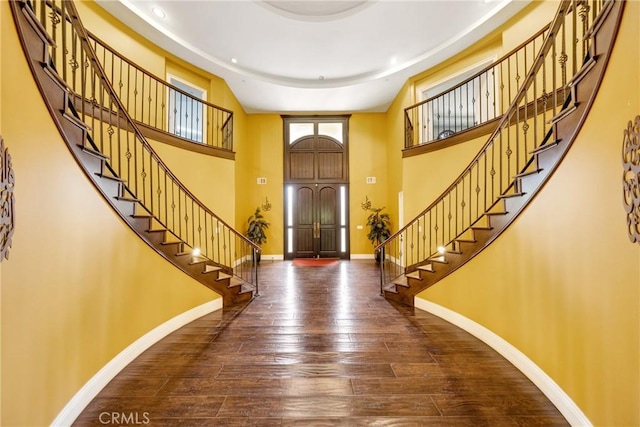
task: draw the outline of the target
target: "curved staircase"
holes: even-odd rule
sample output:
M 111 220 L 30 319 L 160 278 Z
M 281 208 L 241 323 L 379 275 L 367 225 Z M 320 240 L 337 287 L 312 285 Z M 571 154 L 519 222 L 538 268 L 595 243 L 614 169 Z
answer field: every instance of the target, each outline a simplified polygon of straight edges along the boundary
M 248 301 L 258 294 L 258 266 L 251 261 L 261 249 L 224 222 L 198 200 L 170 171 L 147 142 L 110 84 L 89 42 L 89 38 L 71 1 L 39 1 L 11 0 L 11 8 L 25 54 L 39 89 L 55 123 L 77 162 L 90 180 L 127 225 L 158 253 L 185 273 L 221 295 L 225 306 Z
M 384 254 L 381 270 L 381 292 L 386 298 L 413 306 L 415 296 L 466 263 L 496 239 L 515 219 L 542 188 L 556 169 L 570 148 L 587 116 L 601 82 L 613 45 L 624 7 L 624 1 L 573 1 L 561 1 L 541 51 L 512 103 L 486 144 L 455 182 L 425 210 L 376 249 Z

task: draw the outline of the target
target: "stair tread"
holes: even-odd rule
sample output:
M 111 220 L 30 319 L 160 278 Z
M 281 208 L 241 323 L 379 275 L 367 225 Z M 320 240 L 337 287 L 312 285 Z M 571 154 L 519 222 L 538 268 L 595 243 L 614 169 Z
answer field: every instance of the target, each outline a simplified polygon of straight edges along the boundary
M 548 119 L 547 124 L 554 124 L 558 122 L 565 117 L 569 115 L 574 111 L 577 109 L 578 103 L 576 102 L 566 108 L 562 110 L 555 116 L 549 120 Z
M 197 256 L 199 257 L 194 257 L 189 264 L 190 265 L 194 265 L 199 264 L 210 261 L 209 259 L 201 256 Z
M 205 270 L 204 272 L 203 270 L 203 274 L 206 274 L 216 272 L 218 272 L 223 269 L 222 268 L 217 266 L 210 265 L 206 265 Z
M 543 171 L 543 169 L 539 168 L 541 169 L 535 169 L 531 171 L 522 172 L 515 175 L 514 174 L 514 178 L 520 178 L 525 177 L 530 175 L 534 175 L 539 173 Z
M 417 280 L 422 280 L 422 278 L 419 271 L 415 271 L 405 275 L 405 276 L 407 279 L 409 278 Z
M 428 265 L 423 265 L 418 267 L 417 266 L 418 270 L 427 272 L 431 273 L 435 273 L 435 271 L 433 268 L 432 264 L 426 264 Z
M 493 227 L 489 226 L 472 226 L 471 228 L 472 230 L 476 230 L 481 231 L 479 230 L 484 230 L 488 231 L 493 230 Z
M 506 198 L 518 197 L 528 194 L 524 192 L 518 192 L 516 193 L 512 193 L 499 195 L 498 197 L 503 199 Z
M 556 139 L 556 140 L 540 146 L 535 149 L 530 151 L 529 154 L 535 155 L 552 148 L 556 147 L 562 140 L 560 139 Z
M 146 232 L 150 233 L 165 232 L 168 230 L 164 229 L 147 229 Z
M 133 202 L 140 202 L 140 200 L 139 199 L 125 196 L 116 196 L 115 198 L 118 200 Z
M 94 175 L 100 176 L 99 177 L 115 181 L 120 182 L 125 182 L 125 180 L 119 177 L 114 176 L 101 173 L 100 174 L 99 172 Z
M 229 279 L 233 278 L 232 277 L 232 276 L 227 274 L 223 272 L 220 272 L 219 271 L 217 280 L 219 281 Z M 236 285 L 237 287 L 237 284 Z
M 98 151 L 80 144 L 77 145 L 85 152 L 96 157 L 100 158 L 104 160 L 108 160 L 110 158 L 109 157 Z
M 63 117 L 71 122 L 78 127 L 84 130 L 85 131 L 90 131 L 91 129 L 92 128 L 83 121 L 72 114 L 68 114 L 67 111 L 63 111 Z
M 132 214 L 131 216 L 135 218 L 152 218 L 156 217 L 154 215 L 149 213 L 144 213 L 146 214 Z
M 444 264 L 448 264 L 448 261 L 446 260 L 444 255 L 439 255 L 435 256 L 428 258 L 430 261 L 439 263 Z
M 407 277 L 405 276 L 400 276 L 392 281 L 392 284 L 398 286 L 407 287 L 405 288 L 410 288 Z

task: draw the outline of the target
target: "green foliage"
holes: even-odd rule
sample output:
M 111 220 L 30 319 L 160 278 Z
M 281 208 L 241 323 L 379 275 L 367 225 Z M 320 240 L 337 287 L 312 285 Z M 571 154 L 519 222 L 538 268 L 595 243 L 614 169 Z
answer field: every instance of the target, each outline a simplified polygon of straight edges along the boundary
M 260 207 L 257 207 L 255 213 L 248 218 L 248 229 L 245 235 L 248 239 L 257 244 L 260 245 L 267 242 L 265 231 L 269 226 L 261 212 Z
M 381 213 L 384 207 L 380 208 L 368 208 L 372 212 L 368 217 L 366 225 L 370 228 L 367 237 L 375 247 L 376 246 L 384 241 L 391 236 L 390 227 L 390 219 L 388 213 Z

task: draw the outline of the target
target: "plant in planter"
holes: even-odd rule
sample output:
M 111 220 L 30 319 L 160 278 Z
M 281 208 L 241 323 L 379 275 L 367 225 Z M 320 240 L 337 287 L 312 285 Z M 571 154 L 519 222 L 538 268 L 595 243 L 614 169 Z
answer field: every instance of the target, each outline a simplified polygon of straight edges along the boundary
M 263 215 L 262 215 L 260 207 L 257 207 L 255 212 L 248 218 L 248 228 L 246 233 L 246 237 L 255 244 L 260 245 L 267 242 L 267 239 L 265 231 L 269 226 L 269 223 L 265 220 Z M 256 260 L 259 264 L 260 260 L 260 254 L 258 251 Z
M 391 236 L 390 227 L 390 219 L 388 213 L 381 213 L 384 207 L 380 208 L 371 208 L 367 209 L 372 212 L 368 217 L 366 225 L 370 228 L 367 237 L 374 247 L 383 242 Z M 376 253 L 376 262 L 380 262 L 380 254 Z

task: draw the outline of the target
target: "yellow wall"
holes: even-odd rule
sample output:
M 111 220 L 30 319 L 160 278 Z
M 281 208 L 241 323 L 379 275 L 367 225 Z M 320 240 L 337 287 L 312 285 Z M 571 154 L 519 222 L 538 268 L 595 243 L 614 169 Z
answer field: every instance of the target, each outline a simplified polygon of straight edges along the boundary
M 233 202 L 235 195 L 235 181 L 228 178 L 233 176 L 235 167 L 234 161 L 206 155 L 150 140 L 150 144 L 164 162 L 186 187 L 193 194 L 219 217 L 231 225 L 235 216 L 235 206 Z
M 569 153 L 546 187 L 508 230 L 474 259 L 420 296 L 457 312 L 488 328 L 522 351 L 558 383 L 596 426 L 640 426 L 640 320 L 640 246 L 630 243 L 626 233 L 626 218 L 622 204 L 622 135 L 628 121 L 640 113 L 640 58 L 639 43 L 640 2 L 627 2 L 621 30 L 604 81 L 589 117 Z
M 263 211 L 266 220 L 270 225 L 267 231 L 267 243 L 263 245 L 263 257 L 270 260 L 272 255 L 283 255 L 283 128 L 282 119 L 279 115 L 271 114 L 262 115 L 247 115 L 246 122 L 246 141 L 241 150 L 237 153 L 236 162 L 238 186 L 237 199 L 237 222 L 239 231 L 245 232 L 248 225 L 247 220 L 250 215 L 254 213 L 257 207 L 265 204 L 267 197 L 272 207 L 270 211 Z M 267 184 L 256 184 L 259 177 L 267 178 Z
M 350 212 L 350 247 L 352 255 L 368 255 L 373 256 L 373 247 L 367 238 L 368 231 L 366 224 L 370 212 L 362 210 L 361 204 L 368 198 L 374 208 L 386 208 L 383 212 L 390 213 L 391 227 L 397 227 L 397 214 L 393 214 L 397 203 L 397 197 L 389 198 L 389 180 L 387 150 L 388 142 L 386 138 L 387 128 L 386 114 L 371 114 L 355 114 L 351 116 L 349 124 Z M 376 177 L 376 184 L 366 184 L 366 177 Z M 364 228 L 358 229 L 359 224 Z
M 386 153 L 387 159 L 387 175 L 389 178 L 389 184 L 387 188 L 387 197 L 390 203 L 388 205 L 392 218 L 396 218 L 392 231 L 396 231 L 407 223 L 408 217 L 405 212 L 404 218 L 400 218 L 400 207 L 398 201 L 399 193 L 403 192 L 403 167 L 402 151 L 404 148 L 404 139 L 405 135 L 404 122 L 404 109 L 414 103 L 414 82 L 410 80 L 405 84 L 391 104 L 386 114 L 387 118 L 387 131 L 386 138 L 388 142 Z
M 405 219 L 415 218 L 419 214 L 446 189 L 461 173 L 487 141 L 488 135 L 443 149 L 416 156 L 405 158 L 403 164 L 404 199 Z
M 8 2 L 1 2 L 1 104 L 21 107 L 1 111 L 0 129 L 12 156 L 16 179 L 16 228 L 9 260 L 3 261 L 1 274 L 2 398 L 2 425 L 44 426 L 50 423 L 69 400 L 96 372 L 128 345 L 158 325 L 185 311 L 218 297 L 210 291 L 169 264 L 138 238 L 116 215 L 91 185 L 72 158 L 45 108 L 26 63 L 16 35 Z
M 237 213 L 236 218 L 239 231 L 245 231 L 247 218 L 267 197 L 272 205 L 272 210 L 264 214 L 270 225 L 267 242 L 263 247 L 263 253 L 267 260 L 272 255 L 280 255 L 284 254 L 283 207 L 283 121 L 281 115 L 271 114 L 247 114 L 246 131 L 246 143 L 236 156 L 237 182 Z M 353 114 L 349 121 L 350 214 L 351 254 L 360 255 L 373 255 L 373 248 L 366 238 L 366 228 L 358 230 L 357 225 L 365 225 L 368 213 L 362 210 L 361 205 L 367 196 L 375 207 L 393 206 L 397 201 L 387 199 L 387 159 L 386 114 Z M 376 176 L 377 184 L 365 184 L 366 176 Z M 267 178 L 267 185 L 258 185 L 255 180 L 259 177 Z

